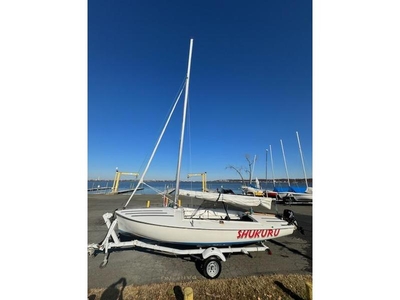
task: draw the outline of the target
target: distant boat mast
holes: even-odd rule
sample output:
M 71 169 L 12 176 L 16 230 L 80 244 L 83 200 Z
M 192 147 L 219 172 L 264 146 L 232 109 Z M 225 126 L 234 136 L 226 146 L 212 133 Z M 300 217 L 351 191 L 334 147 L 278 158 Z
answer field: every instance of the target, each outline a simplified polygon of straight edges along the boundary
M 256 156 L 255 154 L 253 161 L 251 170 L 250 179 L 250 183 L 248 184 L 251 184 L 253 180 L 253 177 L 255 165 L 256 160 Z
M 267 179 L 268 170 L 267 172 L 268 166 L 267 168 L 268 164 L 268 149 L 266 149 L 266 178 L 265 176 L 266 180 L 265 178 L 266 182 L 266 190 L 267 188 L 268 182 Z
M 282 151 L 284 162 L 286 172 L 288 185 L 290 188 L 290 181 L 289 177 L 288 172 L 286 161 L 284 149 L 282 140 L 280 140 Z
M 305 168 L 302 152 L 301 146 L 300 143 L 299 135 L 297 131 L 296 132 L 296 133 L 299 149 L 302 163 L 304 176 L 305 180 L 306 187 L 308 190 L 308 185 L 306 173 Z
M 274 170 L 273 161 L 272 150 L 272 146 L 270 145 L 269 144 L 270 152 L 271 161 L 272 175 L 273 185 L 275 189 L 275 179 Z

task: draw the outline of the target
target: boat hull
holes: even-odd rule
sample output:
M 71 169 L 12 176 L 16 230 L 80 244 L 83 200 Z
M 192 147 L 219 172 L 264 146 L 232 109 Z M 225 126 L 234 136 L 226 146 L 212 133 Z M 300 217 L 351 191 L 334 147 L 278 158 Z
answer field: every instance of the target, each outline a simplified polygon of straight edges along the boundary
M 267 197 L 273 198 L 276 198 L 278 195 L 278 193 L 274 191 L 267 190 L 265 191 L 267 195 Z
M 244 221 L 234 217 L 229 220 L 223 220 L 217 213 L 214 218 L 210 218 L 210 212 L 206 217 L 205 215 L 189 218 L 194 209 L 164 207 L 161 208 L 127 209 L 115 212 L 118 222 L 118 228 L 120 232 L 125 235 L 132 235 L 163 243 L 197 246 L 216 246 L 239 245 L 251 244 L 265 240 L 273 239 L 292 234 L 295 229 L 295 225 L 290 225 L 285 221 L 277 218 L 273 215 L 259 214 L 255 214 L 248 216 L 252 221 Z
M 276 198 L 278 195 L 278 193 L 274 191 L 268 190 L 264 190 L 247 186 L 242 186 L 242 188 L 243 194 L 247 195 L 251 195 L 259 197 L 265 197 Z
M 291 196 L 296 200 L 294 201 L 303 202 L 312 202 L 312 194 L 304 193 L 292 193 L 292 195 Z
M 312 194 L 310 193 L 293 193 L 289 192 L 284 198 L 283 196 L 283 200 L 290 200 L 296 202 L 306 202 L 311 203 L 312 201 Z

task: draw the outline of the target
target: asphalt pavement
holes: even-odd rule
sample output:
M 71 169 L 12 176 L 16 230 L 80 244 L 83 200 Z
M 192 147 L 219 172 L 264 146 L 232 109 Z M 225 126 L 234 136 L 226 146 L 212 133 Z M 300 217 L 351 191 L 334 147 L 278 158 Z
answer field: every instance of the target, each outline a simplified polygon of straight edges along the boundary
M 137 247 L 129 249 L 111 249 L 107 265 L 103 268 L 99 268 L 104 258 L 104 254 L 100 253 L 95 256 L 88 256 L 88 288 L 106 288 L 121 280 L 126 280 L 126 285 L 146 285 L 154 283 L 203 280 L 204 276 L 196 266 L 195 262 L 188 257 L 182 257 Z M 312 205 L 288 205 L 278 204 L 277 208 L 273 207 L 271 211 L 283 213 L 283 209 L 288 208 L 294 212 L 299 225 L 304 228 L 304 236 L 298 230 L 292 235 L 268 241 L 266 242 L 273 254 L 269 256 L 267 252 L 251 252 L 252 257 L 242 254 L 234 254 L 229 257 L 226 262 L 222 262 L 222 271 L 219 278 L 232 278 L 255 275 L 280 274 L 312 274 Z M 107 232 L 107 228 L 102 217 L 104 213 L 111 213 L 115 210 L 123 207 L 131 194 L 113 195 L 104 195 L 88 194 L 88 245 L 94 243 L 101 243 Z M 153 207 L 162 205 L 163 201 L 161 195 L 135 195 L 129 203 L 129 207 L 144 207 L 148 204 Z M 186 206 L 191 205 L 195 206 L 199 204 L 199 200 L 184 197 L 180 197 L 182 205 Z

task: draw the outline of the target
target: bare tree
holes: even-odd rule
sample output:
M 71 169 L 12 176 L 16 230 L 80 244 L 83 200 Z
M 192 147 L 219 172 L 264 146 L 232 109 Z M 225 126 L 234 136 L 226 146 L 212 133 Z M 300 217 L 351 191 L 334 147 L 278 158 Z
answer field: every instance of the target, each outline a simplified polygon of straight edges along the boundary
M 248 163 L 249 169 L 250 170 L 244 170 L 249 173 L 249 185 L 251 184 L 252 180 L 252 167 L 256 159 L 256 156 L 255 156 L 253 161 L 250 160 L 250 158 L 249 154 L 245 154 L 247 155 L 245 156 Z
M 231 165 L 230 165 L 225 168 L 230 168 L 235 170 L 239 175 L 241 178 L 243 186 L 244 184 L 244 179 L 240 171 L 240 169 L 243 167 L 237 168 Z
M 255 156 L 253 161 L 251 161 L 250 156 L 249 154 L 246 154 L 245 157 L 248 163 L 249 167 L 249 169 L 245 169 L 244 171 L 248 173 L 249 173 L 249 184 L 251 184 L 252 178 L 252 167 L 256 158 L 256 156 Z M 225 168 L 229 168 L 233 169 L 238 173 L 241 178 L 243 186 L 244 184 L 245 186 L 244 179 L 241 173 L 242 167 L 238 168 L 231 165 Z

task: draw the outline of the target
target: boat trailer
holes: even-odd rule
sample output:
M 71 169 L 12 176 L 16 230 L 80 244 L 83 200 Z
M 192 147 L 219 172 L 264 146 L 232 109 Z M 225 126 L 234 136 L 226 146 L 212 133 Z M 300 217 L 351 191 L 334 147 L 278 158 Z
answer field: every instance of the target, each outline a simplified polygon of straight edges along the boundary
M 270 256 L 272 254 L 268 246 L 266 246 L 262 241 L 259 246 L 243 246 L 233 247 L 229 246 L 224 248 L 211 247 L 207 248 L 183 249 L 173 248 L 145 242 L 136 239 L 128 241 L 121 241 L 115 229 L 117 222 L 116 218 L 112 223 L 111 220 L 114 214 L 106 213 L 102 216 L 108 228 L 108 231 L 106 236 L 101 244 L 88 244 L 88 252 L 89 256 L 95 256 L 100 252 L 104 252 L 104 259 L 99 267 L 103 268 L 107 265 L 110 252 L 108 251 L 115 248 L 130 248 L 139 247 L 155 251 L 159 251 L 170 254 L 179 255 L 188 255 L 196 260 L 196 262 L 202 271 L 204 276 L 209 279 L 214 279 L 218 277 L 222 270 L 221 261 L 225 262 L 227 259 L 226 255 L 229 255 L 233 253 L 242 253 L 252 257 L 250 252 L 254 252 L 267 251 Z

